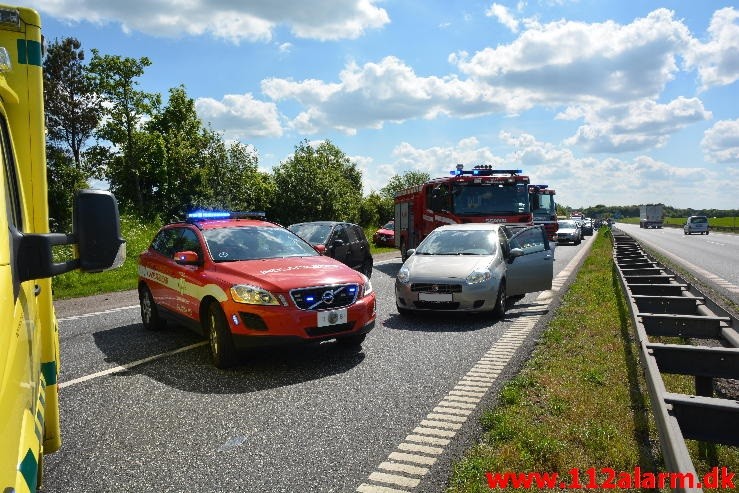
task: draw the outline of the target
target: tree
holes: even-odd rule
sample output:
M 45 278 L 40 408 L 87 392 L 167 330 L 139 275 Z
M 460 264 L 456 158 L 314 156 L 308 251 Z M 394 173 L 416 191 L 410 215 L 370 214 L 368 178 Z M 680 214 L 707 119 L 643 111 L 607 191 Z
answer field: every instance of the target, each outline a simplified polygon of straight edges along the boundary
M 395 194 L 399 191 L 409 187 L 425 183 L 431 180 L 430 174 L 424 172 L 409 170 L 400 175 L 395 175 L 389 180 L 387 185 L 380 190 L 380 194 L 384 197 L 394 200 Z
M 274 208 L 276 216 L 284 225 L 303 221 L 326 220 L 339 220 L 357 222 L 362 195 L 361 172 L 353 162 L 337 147 L 327 140 L 313 148 L 306 139 L 296 146 L 294 155 L 275 167 L 273 171 L 277 199 Z
M 360 208 L 360 214 L 359 223 L 363 226 L 377 226 L 385 224 L 385 222 L 392 218 L 394 214 L 394 201 L 381 195 L 377 192 L 373 191 L 367 196 L 363 198 Z
M 111 183 L 111 189 L 121 194 L 131 194 L 131 196 L 118 196 L 119 201 L 130 204 L 138 214 L 144 214 L 144 186 L 149 180 L 147 174 L 153 164 L 142 160 L 143 156 L 151 156 L 151 149 L 138 149 L 137 144 L 152 143 L 140 134 L 142 120 L 152 115 L 160 104 L 160 95 L 136 90 L 137 80 L 152 63 L 145 57 L 138 59 L 108 55 L 100 55 L 97 49 L 92 49 L 93 55 L 89 65 L 89 70 L 93 77 L 95 89 L 107 103 L 104 122 L 96 131 L 99 138 L 110 142 L 121 151 L 116 153 L 117 158 L 109 161 L 109 165 L 117 168 L 108 170 Z M 117 184 L 114 180 L 122 181 Z
M 46 151 L 47 163 L 48 198 L 50 221 L 50 230 L 62 232 L 71 230 L 73 202 L 76 191 L 87 187 L 86 176 L 75 164 L 69 150 L 57 146 L 47 145 Z
M 78 169 L 82 169 L 82 149 L 92 135 L 100 120 L 101 112 L 100 100 L 94 90 L 93 80 L 83 64 L 84 52 L 81 48 L 81 44 L 76 38 L 68 37 L 49 45 L 43 66 L 45 116 L 46 120 L 47 140 L 53 145 L 66 145 L 70 151 L 75 165 Z

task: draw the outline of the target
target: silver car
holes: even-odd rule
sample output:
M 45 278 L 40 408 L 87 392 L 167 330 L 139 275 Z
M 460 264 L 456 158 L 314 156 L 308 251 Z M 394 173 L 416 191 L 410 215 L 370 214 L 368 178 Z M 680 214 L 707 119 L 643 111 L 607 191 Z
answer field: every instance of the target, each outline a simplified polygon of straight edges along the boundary
M 698 234 L 702 234 L 709 235 L 709 224 L 708 220 L 706 216 L 691 216 L 687 218 L 686 222 L 683 227 L 684 233 L 686 235 L 697 233 Z
M 408 251 L 409 256 L 397 274 L 395 285 L 396 306 L 401 316 L 416 311 L 489 312 L 500 318 L 504 316 L 508 298 L 526 293 L 551 289 L 554 256 L 544 228 L 540 226 L 510 229 L 503 225 L 482 223 L 469 223 L 442 226 L 434 230 L 418 245 L 417 249 Z
M 559 244 L 567 242 L 579 245 L 583 237 L 582 229 L 578 221 L 570 219 L 571 220 L 562 220 L 558 221 L 558 230 L 553 239 Z

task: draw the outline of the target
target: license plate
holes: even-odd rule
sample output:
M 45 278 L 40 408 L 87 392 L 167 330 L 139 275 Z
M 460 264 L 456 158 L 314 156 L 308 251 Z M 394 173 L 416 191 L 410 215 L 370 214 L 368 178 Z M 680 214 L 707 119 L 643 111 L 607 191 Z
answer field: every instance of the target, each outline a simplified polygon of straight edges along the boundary
M 419 301 L 442 302 L 448 302 L 453 301 L 452 293 L 419 293 Z
M 346 323 L 347 321 L 347 311 L 344 307 L 344 309 L 340 309 L 328 311 L 321 311 L 317 313 L 318 320 L 317 321 L 317 326 L 322 327 Z

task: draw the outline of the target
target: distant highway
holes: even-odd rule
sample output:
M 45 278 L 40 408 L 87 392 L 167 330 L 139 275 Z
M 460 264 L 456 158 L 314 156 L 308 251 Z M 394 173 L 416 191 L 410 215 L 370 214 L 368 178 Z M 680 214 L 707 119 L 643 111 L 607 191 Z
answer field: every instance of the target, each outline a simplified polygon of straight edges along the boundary
M 735 304 L 739 306 L 739 235 L 712 231 L 709 235 L 684 235 L 682 228 L 642 229 L 637 225 L 631 224 L 617 223 L 616 227 L 642 242 L 644 246 L 651 247 L 659 253 L 667 256 L 686 270 L 690 272 Z

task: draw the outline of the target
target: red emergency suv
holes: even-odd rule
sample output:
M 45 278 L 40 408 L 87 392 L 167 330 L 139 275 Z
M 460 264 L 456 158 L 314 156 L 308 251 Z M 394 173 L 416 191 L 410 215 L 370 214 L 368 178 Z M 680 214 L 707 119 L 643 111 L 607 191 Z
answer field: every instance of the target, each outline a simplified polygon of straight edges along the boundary
M 187 221 L 166 225 L 157 233 L 148 249 L 140 255 L 138 267 L 139 280 L 138 287 L 143 325 L 150 330 L 158 329 L 169 319 L 180 322 L 208 337 L 215 366 L 222 368 L 235 364 L 239 349 L 253 346 L 332 339 L 349 346 L 359 346 L 376 322 L 376 299 L 370 281 L 367 277 L 336 260 L 319 254 L 317 250 L 289 230 L 261 219 L 235 217 L 233 213 L 200 212 L 189 215 Z

